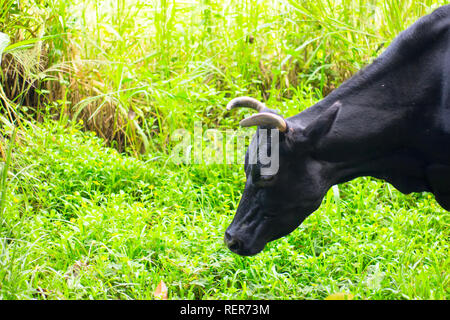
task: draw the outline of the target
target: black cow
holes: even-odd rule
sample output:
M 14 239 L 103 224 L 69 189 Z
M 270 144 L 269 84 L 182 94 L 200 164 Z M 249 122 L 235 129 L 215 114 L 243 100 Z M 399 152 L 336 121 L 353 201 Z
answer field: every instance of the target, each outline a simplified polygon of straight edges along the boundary
M 226 108 L 251 107 L 260 112 L 240 122 L 242 126 L 258 126 L 257 133 L 254 137 L 252 144 L 264 129 L 278 128 L 279 168 L 277 174 L 263 174 L 264 167 L 260 162 L 248 163 L 251 156 L 247 150 L 245 165 L 247 181 L 236 215 L 225 233 L 225 242 L 232 251 L 241 255 L 254 255 L 261 251 L 267 243 L 288 234 L 298 227 L 304 219 L 319 207 L 324 196 L 331 186 L 362 176 L 371 176 L 386 180 L 403 193 L 428 191 L 434 194 L 438 203 L 446 210 L 450 210 L 450 5 L 446 5 L 421 18 L 406 30 L 400 33 L 387 49 L 372 63 L 345 82 L 321 101 L 295 116 L 285 119 L 252 98 L 244 97 L 233 99 Z M 267 149 L 272 149 L 269 139 Z

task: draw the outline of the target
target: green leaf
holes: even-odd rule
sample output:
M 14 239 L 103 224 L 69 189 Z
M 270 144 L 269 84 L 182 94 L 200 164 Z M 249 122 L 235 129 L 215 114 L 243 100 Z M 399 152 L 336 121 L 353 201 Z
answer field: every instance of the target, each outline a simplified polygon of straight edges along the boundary
M 6 52 L 10 52 L 14 50 L 17 50 L 30 48 L 34 46 L 34 44 L 38 42 L 56 38 L 60 37 L 63 34 L 56 34 L 58 35 L 53 35 L 45 36 L 38 38 L 29 39 L 17 42 L 12 44 L 8 46 L 9 42 L 9 36 L 8 39 L 8 44 L 6 44 L 7 47 L 2 49 Z M 0 42 L 1 44 L 1 40 L 0 38 Z

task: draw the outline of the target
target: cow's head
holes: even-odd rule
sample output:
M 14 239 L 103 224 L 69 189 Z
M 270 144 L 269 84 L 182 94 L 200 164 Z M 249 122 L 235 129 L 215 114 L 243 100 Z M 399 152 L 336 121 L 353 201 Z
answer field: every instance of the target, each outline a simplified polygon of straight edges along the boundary
M 327 176 L 328 171 L 324 163 L 314 158 L 314 150 L 321 137 L 327 133 L 333 123 L 339 109 L 339 103 L 335 104 L 322 115 L 311 121 L 306 127 L 302 127 L 295 119 L 285 119 L 266 107 L 260 102 L 247 96 L 231 100 L 227 107 L 228 110 L 238 107 L 249 107 L 255 109 L 259 113 L 241 121 L 240 126 L 258 126 L 257 132 L 253 137 L 246 155 L 245 163 L 246 185 L 235 216 L 231 224 L 225 232 L 225 242 L 231 251 L 241 255 L 254 255 L 261 251 L 267 243 L 288 234 L 297 228 L 305 218 L 319 207 L 324 196 L 330 187 L 330 180 Z M 264 153 L 270 154 L 270 158 L 279 161 L 272 171 L 266 170 L 270 165 L 261 161 L 256 155 L 256 151 L 262 148 Z

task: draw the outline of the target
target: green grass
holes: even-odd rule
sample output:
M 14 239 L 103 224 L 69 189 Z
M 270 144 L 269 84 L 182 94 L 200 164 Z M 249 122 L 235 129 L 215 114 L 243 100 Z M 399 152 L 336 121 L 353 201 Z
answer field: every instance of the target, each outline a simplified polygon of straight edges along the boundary
M 20 132 L 13 156 L 13 166 L 6 215 L 10 228 L 2 230 L 0 280 L 0 297 L 4 299 L 26 298 L 77 299 L 153 299 L 153 292 L 161 280 L 167 284 L 169 299 L 322 299 L 335 292 L 350 292 L 357 299 L 447 299 L 449 295 L 449 250 L 448 237 L 449 213 L 439 207 L 429 194 L 402 195 L 386 183 L 369 178 L 362 178 L 340 186 L 339 198 L 330 191 L 319 210 L 311 216 L 291 235 L 269 244 L 261 254 L 248 258 L 233 255 L 223 244 L 223 234 L 235 211 L 244 182 L 244 175 L 240 166 L 174 166 L 164 154 L 152 154 L 140 160 L 117 153 L 93 134 L 79 132 L 77 125 L 64 129 L 51 121 L 42 125 L 29 127 Z M 74 274 L 72 270 L 79 261 L 87 264 Z
M 246 109 L 227 114 L 224 107 L 233 96 L 252 95 L 288 117 L 314 104 L 383 51 L 400 31 L 447 1 L 394 0 L 372 1 L 255 1 L 156 1 L 116 0 L 26 1 L 4 0 L 0 6 L 0 30 L 12 38 L 2 57 L 0 101 L 0 152 L 4 163 L 1 167 L 0 299 L 151 299 L 160 280 L 168 286 L 168 299 L 322 299 L 333 293 L 348 292 L 358 299 L 449 299 L 449 213 L 441 208 L 430 193 L 403 195 L 383 181 L 364 177 L 330 190 L 319 209 L 292 234 L 269 244 L 260 255 L 245 258 L 232 253 L 223 245 L 223 235 L 236 210 L 246 179 L 241 165 L 175 165 L 171 160 L 173 130 L 183 128 L 192 133 L 195 122 L 202 122 L 202 129 L 235 129 L 239 120 L 251 112 Z M 14 139 L 13 123 L 18 128 Z
M 26 109 L 25 114 L 40 119 L 47 116 L 60 119 L 64 122 L 71 117 L 84 119 L 84 129 L 95 131 L 112 146 L 136 154 L 165 148 L 168 136 L 174 129 L 186 126 L 198 119 L 210 124 L 230 127 L 232 122 L 225 119 L 223 107 L 230 98 L 239 95 L 249 95 L 267 100 L 268 105 L 278 106 L 285 99 L 298 98 L 306 88 L 312 89 L 316 99 L 327 94 L 352 74 L 369 63 L 384 50 L 393 38 L 418 18 L 445 4 L 445 0 L 406 0 L 399 5 L 398 0 L 368 1 L 345 0 L 341 1 L 280 1 L 232 0 L 228 2 L 202 0 L 198 1 L 76 0 L 65 2 L 49 0 L 38 3 L 28 0 L 18 3 L 14 0 L 5 0 L 5 6 L 11 8 L 0 16 L 0 29 L 11 37 L 12 42 L 3 63 L 5 71 L 2 81 L 8 97 L 17 104 L 15 112 Z M 279 108 L 286 115 L 300 111 L 310 104 L 296 105 L 295 109 Z M 235 123 L 241 113 L 233 117 Z

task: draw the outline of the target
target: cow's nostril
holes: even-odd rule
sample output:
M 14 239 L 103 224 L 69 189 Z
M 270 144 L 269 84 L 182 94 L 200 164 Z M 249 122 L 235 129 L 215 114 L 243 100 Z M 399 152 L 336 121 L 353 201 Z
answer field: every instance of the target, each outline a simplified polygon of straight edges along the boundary
M 239 241 L 240 240 L 234 239 L 232 241 L 228 243 L 228 248 L 233 251 L 235 252 L 240 249 L 241 245 L 241 242 Z
M 231 238 L 231 234 L 227 231 L 226 230 L 224 240 L 226 244 L 230 241 L 232 237 Z
M 233 237 L 228 231 L 226 232 L 225 233 L 225 237 L 224 239 L 226 244 L 230 250 L 235 251 L 239 250 L 241 247 L 241 241 L 235 237 Z

